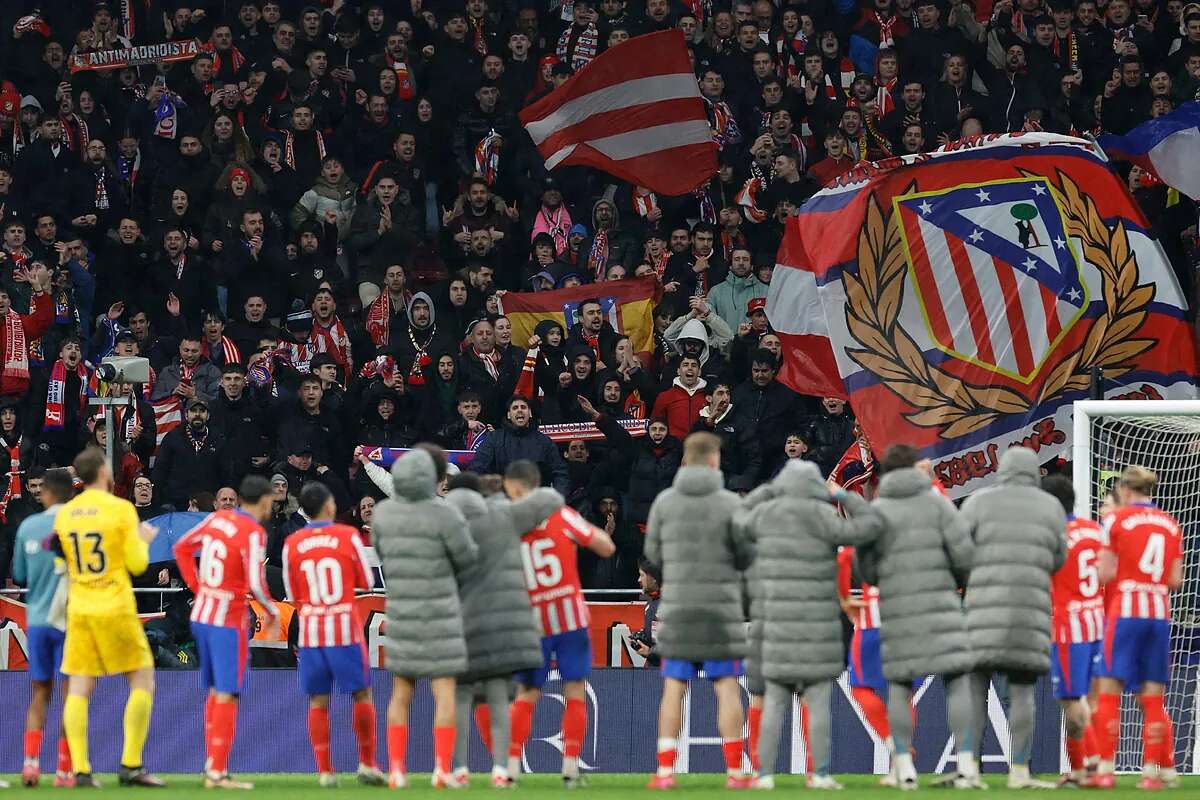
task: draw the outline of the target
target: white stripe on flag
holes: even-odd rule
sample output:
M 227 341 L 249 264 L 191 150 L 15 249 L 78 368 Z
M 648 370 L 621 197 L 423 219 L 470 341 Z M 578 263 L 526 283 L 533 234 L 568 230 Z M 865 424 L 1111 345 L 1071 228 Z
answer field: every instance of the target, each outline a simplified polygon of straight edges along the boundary
M 539 145 L 555 132 L 570 127 L 598 114 L 644 104 L 700 96 L 696 79 L 692 74 L 676 73 L 629 80 L 588 93 L 565 103 L 544 118 L 525 125 L 535 145 Z
M 710 142 L 712 137 L 711 129 L 706 121 L 688 120 L 660 125 L 586 141 L 584 143 L 615 162 L 663 152 L 676 148 Z M 547 168 L 552 169 L 574 152 L 576 145 L 572 144 L 560 149 L 545 159 Z
M 829 336 L 829 330 L 814 273 L 802 267 L 787 265 L 778 265 L 782 267 L 774 271 L 769 289 L 767 312 L 773 328 L 783 334 Z

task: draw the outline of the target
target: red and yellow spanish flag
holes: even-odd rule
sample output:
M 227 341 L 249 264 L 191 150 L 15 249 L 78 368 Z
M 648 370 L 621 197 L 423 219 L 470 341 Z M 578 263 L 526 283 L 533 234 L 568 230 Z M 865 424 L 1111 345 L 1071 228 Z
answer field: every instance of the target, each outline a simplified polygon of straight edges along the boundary
M 544 320 L 552 320 L 562 324 L 567 335 L 579 319 L 579 307 L 584 301 L 594 299 L 600 303 L 606 319 L 618 333 L 629 336 L 636 352 L 643 357 L 652 353 L 654 348 L 653 309 L 661 293 L 657 276 L 649 275 L 641 277 L 583 285 L 564 289 L 532 293 L 506 292 L 501 299 L 501 311 L 512 321 L 512 340 L 515 346 L 524 347 L 538 323 Z

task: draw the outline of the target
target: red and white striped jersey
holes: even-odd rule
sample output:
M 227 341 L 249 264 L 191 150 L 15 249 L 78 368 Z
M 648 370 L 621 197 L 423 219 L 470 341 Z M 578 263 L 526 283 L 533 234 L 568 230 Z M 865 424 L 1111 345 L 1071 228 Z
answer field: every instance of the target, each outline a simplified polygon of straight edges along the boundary
M 588 546 L 592 539 L 594 527 L 570 506 L 563 506 L 540 525 L 523 535 L 521 550 L 527 589 L 542 635 L 547 636 L 587 628 L 590 620 L 587 606 L 584 600 L 577 565 L 577 546 Z
M 1095 642 L 1103 638 L 1104 622 L 1104 595 L 1099 579 L 1099 556 L 1103 546 L 1101 526 L 1090 519 L 1071 517 L 1068 521 L 1066 532 L 1068 548 L 1065 563 L 1052 577 L 1052 621 L 1054 642 L 1067 644 Z
M 298 647 L 326 647 L 352 645 L 363 641 L 363 633 L 355 602 L 355 589 L 370 589 L 373 584 L 372 572 L 367 565 L 360 534 L 350 526 L 327 522 L 310 522 L 308 526 L 291 534 L 285 542 L 282 555 L 286 592 L 298 610 Z
M 190 618 L 194 622 L 246 630 L 249 625 L 245 599 L 249 591 L 263 607 L 274 611 L 274 605 L 265 590 L 264 566 L 266 534 L 260 524 L 250 515 L 238 509 L 229 509 L 214 512 L 175 543 L 174 554 L 183 579 L 195 597 Z M 199 554 L 199 570 L 196 563 L 197 550 Z
M 861 598 L 865 605 L 858 609 L 852 620 L 855 628 L 861 631 L 880 628 L 879 591 L 877 587 L 863 581 L 861 585 Z M 844 599 L 851 596 L 852 572 L 855 551 L 853 547 L 846 546 L 839 549 L 838 557 L 838 596 Z
M 1151 503 L 1134 503 L 1117 509 L 1105 518 L 1103 531 L 1104 547 L 1115 554 L 1117 561 L 1115 591 L 1108 591 L 1109 603 L 1108 613 L 1113 616 L 1128 618 L 1170 619 L 1168 578 L 1174 562 L 1182 557 L 1181 529 L 1174 518 Z

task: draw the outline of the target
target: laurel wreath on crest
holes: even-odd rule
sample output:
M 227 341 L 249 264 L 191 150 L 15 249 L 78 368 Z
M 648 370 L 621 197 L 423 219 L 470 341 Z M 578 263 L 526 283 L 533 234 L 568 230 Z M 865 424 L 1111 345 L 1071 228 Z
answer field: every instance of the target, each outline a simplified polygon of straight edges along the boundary
M 1050 181 L 1051 192 L 1064 212 L 1068 236 L 1081 241 L 1084 256 L 1101 274 L 1105 311 L 1093 324 L 1081 346 L 1064 355 L 1050 367 L 1037 398 L 1028 397 L 1003 386 L 977 384 L 965 381 L 928 362 L 916 342 L 898 323 L 908 265 L 898 220 L 884 211 L 874 193 L 868 200 L 866 217 L 857 242 L 858 275 L 847 270 L 842 275 L 848 303 L 845 312 L 849 331 L 863 347 L 846 351 L 854 361 L 880 378 L 889 389 L 917 409 L 904 417 L 915 426 L 940 428 L 940 438 L 952 439 L 978 430 L 1003 415 L 1026 412 L 1042 401 L 1070 390 L 1088 389 L 1092 367 L 1102 367 L 1107 377 L 1116 377 L 1134 368 L 1132 359 L 1155 344 L 1155 339 L 1131 338 L 1144 322 L 1156 289 L 1153 284 L 1138 285 L 1138 263 L 1123 222 L 1108 228 L 1092 199 L 1080 192 L 1076 183 L 1061 171 L 1057 171 L 1058 186 Z M 910 194 L 916 189 L 913 183 L 903 193 Z M 1041 176 L 1021 170 L 1026 177 Z

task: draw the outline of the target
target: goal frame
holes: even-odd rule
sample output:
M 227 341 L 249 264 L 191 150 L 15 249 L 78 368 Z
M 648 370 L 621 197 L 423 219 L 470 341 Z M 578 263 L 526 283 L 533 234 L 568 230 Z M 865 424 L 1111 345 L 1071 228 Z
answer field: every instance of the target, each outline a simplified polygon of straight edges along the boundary
M 1200 400 L 1081 400 L 1073 402 L 1072 435 L 1071 451 L 1072 457 L 1072 481 L 1075 494 L 1075 510 L 1077 515 L 1090 516 L 1092 504 L 1091 443 L 1091 421 L 1096 417 L 1196 416 L 1200 419 Z M 1180 772 L 1200 774 L 1200 738 L 1194 732 L 1188 767 Z M 1192 699 L 1194 720 L 1200 720 L 1200 686 Z

